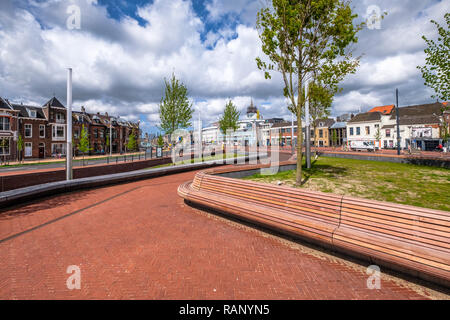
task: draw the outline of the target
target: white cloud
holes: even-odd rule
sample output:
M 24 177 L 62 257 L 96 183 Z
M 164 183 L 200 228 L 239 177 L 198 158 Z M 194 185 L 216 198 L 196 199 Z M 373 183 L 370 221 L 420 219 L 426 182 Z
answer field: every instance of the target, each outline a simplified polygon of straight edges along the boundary
M 137 14 L 149 23 L 144 26 L 127 16 L 118 21 L 109 18 L 105 8 L 94 1 L 74 0 L 81 7 L 82 19 L 81 30 L 67 30 L 65 22 L 67 2 L 58 0 L 33 2 L 1 0 L 0 7 L 0 95 L 15 100 L 32 101 L 42 105 L 54 92 L 65 102 L 65 68 L 71 66 L 74 70 L 74 98 L 77 106 L 85 105 L 91 112 L 101 111 L 136 119 L 142 113 L 146 126 L 158 123 L 158 104 L 163 94 L 164 79 L 174 72 L 186 85 L 196 108 L 200 108 L 205 121 L 216 121 L 230 97 L 243 113 L 251 98 L 262 109 L 264 117 L 276 116 L 289 117 L 282 91 L 282 81 L 279 74 L 274 73 L 271 81 L 264 79 L 263 73 L 256 68 L 255 57 L 263 57 L 259 37 L 254 25 L 255 12 L 266 2 L 257 0 L 207 1 L 208 19 L 217 22 L 230 14 L 240 21 L 235 28 L 225 21 L 217 32 L 209 30 L 203 43 L 200 37 L 208 21 L 201 21 L 193 9 L 191 2 L 186 0 L 156 0 L 151 4 L 138 9 Z M 358 72 L 345 80 L 343 93 L 335 98 L 334 114 L 364 106 L 392 103 L 392 86 L 399 86 L 411 103 L 423 103 L 431 94 L 425 87 L 416 66 L 424 62 L 422 33 L 432 37 L 435 28 L 428 21 L 433 18 L 441 22 L 446 2 L 427 1 L 395 2 L 380 0 L 354 3 L 358 12 L 365 12 L 365 6 L 373 3 L 391 12 L 382 23 L 382 30 L 363 30 L 356 48 L 358 53 L 365 52 Z

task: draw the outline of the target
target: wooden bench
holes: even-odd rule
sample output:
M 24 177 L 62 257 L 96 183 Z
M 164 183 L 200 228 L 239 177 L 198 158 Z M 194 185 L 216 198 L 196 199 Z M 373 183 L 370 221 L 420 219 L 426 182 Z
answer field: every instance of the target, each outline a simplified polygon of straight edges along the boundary
M 405 267 L 413 271 L 414 275 L 430 280 L 428 276 L 441 278 L 449 280 L 450 272 L 450 213 L 442 211 L 377 201 L 348 197 L 344 197 L 342 201 L 340 225 L 333 236 L 333 246 L 369 257 L 376 263 L 383 261 L 388 262 L 391 267 L 403 270 Z
M 345 253 L 370 260 L 374 263 L 403 271 L 424 279 L 436 282 L 445 286 L 450 286 L 450 212 L 415 207 L 311 191 L 244 180 L 224 177 L 219 174 L 224 172 L 253 169 L 259 166 L 232 166 L 207 170 L 197 173 L 193 181 L 182 184 L 178 190 L 179 195 L 189 201 L 287 234 L 302 238 Z

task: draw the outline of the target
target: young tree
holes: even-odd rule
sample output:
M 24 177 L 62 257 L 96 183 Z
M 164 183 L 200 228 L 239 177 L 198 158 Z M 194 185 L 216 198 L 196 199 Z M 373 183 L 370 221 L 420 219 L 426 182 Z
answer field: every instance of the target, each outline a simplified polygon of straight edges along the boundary
M 238 123 L 240 115 L 240 113 L 230 99 L 227 104 L 225 106 L 224 112 L 220 119 L 219 120 L 219 127 L 222 132 L 224 135 L 225 138 L 227 130 L 231 129 L 235 131 L 238 127 Z
M 89 140 L 89 135 L 87 129 L 84 125 L 82 125 L 82 129 L 80 134 L 80 138 L 78 146 L 77 146 L 79 151 L 82 152 L 83 156 L 83 167 L 84 165 L 84 159 L 85 153 L 86 153 L 93 149 L 91 147 L 90 149 Z
M 331 134 L 331 138 L 333 146 L 334 148 L 337 144 L 337 141 L 338 139 L 336 130 L 332 130 Z
M 425 85 L 431 87 L 436 93 L 431 97 L 446 101 L 450 98 L 450 33 L 449 29 L 450 25 L 450 13 L 446 13 L 445 16 L 447 27 L 447 29 L 439 25 L 436 21 L 432 20 L 430 21 L 437 26 L 439 36 L 436 42 L 423 36 L 422 38 L 426 43 L 428 47 L 423 51 L 427 54 L 426 61 L 426 65 L 416 67 L 421 70 L 425 83 Z
M 109 153 L 111 152 L 110 147 L 110 140 L 109 133 L 106 133 L 106 140 L 105 142 L 106 146 L 105 150 L 108 150 L 108 154 Z
M 22 153 L 24 149 L 24 141 L 22 135 L 19 134 L 17 143 L 18 157 L 19 162 L 22 161 Z
M 135 151 L 137 148 L 137 142 L 134 130 L 130 135 L 128 141 L 127 145 L 127 149 L 130 151 Z
M 380 129 L 379 127 L 378 127 L 374 137 L 375 139 L 378 143 L 378 147 L 380 147 L 381 134 Z
M 258 12 L 257 21 L 257 26 L 262 44 L 262 50 L 269 58 L 271 62 L 267 63 L 260 58 L 256 59 L 258 68 L 264 71 L 266 78 L 270 78 L 270 72 L 276 69 L 282 74 L 284 85 L 283 95 L 288 98 L 291 105 L 290 111 L 297 116 L 297 168 L 296 181 L 299 186 L 302 182 L 302 142 L 303 142 L 301 121 L 305 99 L 303 88 L 306 81 L 314 78 L 332 88 L 337 88 L 338 83 L 349 73 L 354 73 L 359 63 L 359 58 L 353 59 L 350 52 L 346 52 L 346 48 L 352 43 L 357 43 L 356 33 L 362 28 L 363 24 L 354 26 L 353 21 L 357 16 L 353 13 L 349 2 L 345 0 L 272 0 L 272 8 L 263 8 Z
M 158 140 L 157 142 L 159 147 L 163 147 L 164 145 L 164 141 L 162 136 L 160 135 L 158 136 Z
M 172 134 L 175 130 L 189 127 L 191 125 L 190 121 L 194 110 L 191 103 L 189 103 L 187 89 L 173 74 L 170 81 L 165 80 L 165 95 L 161 100 L 159 107 L 159 114 L 161 123 L 160 128 L 167 134 Z

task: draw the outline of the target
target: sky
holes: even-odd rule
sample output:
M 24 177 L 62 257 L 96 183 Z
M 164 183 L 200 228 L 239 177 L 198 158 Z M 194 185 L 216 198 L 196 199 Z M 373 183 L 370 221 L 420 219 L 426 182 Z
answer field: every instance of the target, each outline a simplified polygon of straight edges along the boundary
M 195 110 L 194 117 L 200 116 L 205 125 L 218 120 L 228 99 L 232 100 L 243 115 L 252 98 L 264 118 L 278 117 L 291 118 L 282 93 L 283 83 L 280 74 L 274 73 L 271 80 L 266 80 L 262 71 L 257 69 L 255 57 L 264 57 L 255 24 L 257 11 L 267 5 L 267 0 L 18 0 L 0 0 L 0 96 L 17 103 L 42 105 L 54 95 L 66 105 L 66 89 L 67 67 L 73 68 L 73 88 L 74 110 L 79 110 L 83 105 L 89 113 L 104 112 L 133 121 L 140 120 L 143 132 L 155 133 L 159 123 L 158 106 L 164 94 L 164 79 L 170 77 L 172 73 L 186 85 Z M 425 63 L 425 44 L 422 35 L 435 39 L 437 34 L 435 26 L 429 22 L 433 19 L 442 24 L 445 12 L 449 12 L 450 0 L 353 0 L 352 7 L 357 16 L 356 23 L 366 20 L 368 7 L 374 5 L 387 14 L 378 29 L 364 28 L 358 35 L 359 41 L 351 47 L 355 56 L 362 55 L 360 66 L 355 74 L 347 76 L 341 84 L 343 90 L 334 99 L 331 116 L 337 116 L 343 113 L 365 111 L 375 106 L 395 104 L 395 88 L 399 88 L 399 106 L 434 102 L 431 89 L 426 87 L 417 66 Z M 80 10 L 79 28 L 73 28 L 73 11 L 74 5 Z

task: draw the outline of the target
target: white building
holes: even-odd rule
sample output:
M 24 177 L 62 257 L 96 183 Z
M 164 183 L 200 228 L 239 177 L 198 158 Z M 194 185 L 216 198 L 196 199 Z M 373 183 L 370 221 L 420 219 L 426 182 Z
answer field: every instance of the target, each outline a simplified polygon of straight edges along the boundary
M 225 138 L 224 134 L 220 131 L 218 122 L 213 124 L 213 125 L 202 129 L 202 141 L 207 144 L 216 144 L 225 141 L 230 144 L 249 145 L 253 146 L 258 144 L 258 141 L 262 141 L 264 134 L 260 131 L 264 126 L 265 121 L 259 113 L 258 109 L 254 106 L 252 101 L 250 106 L 247 109 L 246 115 L 238 121 L 238 128 L 231 136 Z
M 416 148 L 423 150 L 434 150 L 442 140 L 439 135 L 440 133 L 441 110 L 442 104 L 437 102 L 436 103 L 403 107 L 399 108 L 400 147 L 404 149 L 409 147 Z M 358 114 L 347 122 L 347 137 L 348 145 L 351 145 L 351 141 L 363 141 L 372 143 L 377 147 L 384 149 L 392 149 L 397 147 L 396 109 L 392 106 L 375 107 L 369 112 Z M 379 136 L 376 135 L 379 130 Z

